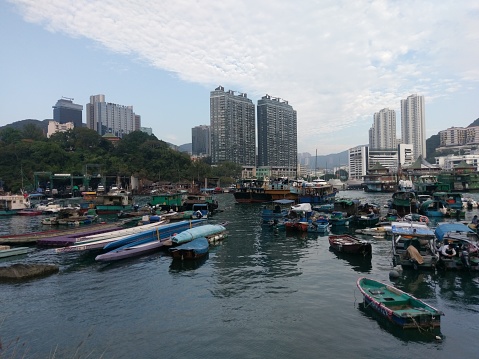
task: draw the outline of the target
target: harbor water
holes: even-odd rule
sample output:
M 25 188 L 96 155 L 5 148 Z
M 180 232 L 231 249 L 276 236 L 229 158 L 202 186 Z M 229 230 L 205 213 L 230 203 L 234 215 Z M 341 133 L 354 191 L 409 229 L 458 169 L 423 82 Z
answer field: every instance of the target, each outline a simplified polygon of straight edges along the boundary
M 392 283 L 444 312 L 439 331 L 400 330 L 378 317 L 370 309 L 362 306 L 362 296 L 356 286 L 357 278 L 364 276 L 390 283 L 389 274 L 392 268 L 391 241 L 364 236 L 374 242 L 372 258 L 341 256 L 330 250 L 327 235 L 276 232 L 260 225 L 260 204 L 235 204 L 233 194 L 217 195 L 221 212 L 209 219 L 213 223 L 228 221 L 229 237 L 220 245 L 210 249 L 209 256 L 199 261 L 173 261 L 166 251 L 106 264 L 94 261 L 97 252 L 55 254 L 51 249 L 35 249 L 32 253 L 0 262 L 1 266 L 16 263 L 53 263 L 61 266 L 58 274 L 24 282 L 0 284 L 0 358 L 282 358 L 453 358 L 477 358 L 479 354 L 475 341 L 479 328 L 479 273 L 433 272 L 405 271 Z M 38 218 L 0 217 L 0 235 L 41 229 Z M 370 194 L 359 191 L 339 192 L 339 197 L 358 198 L 363 202 L 385 204 L 392 194 Z M 479 211 L 474 209 L 466 213 L 466 221 Z

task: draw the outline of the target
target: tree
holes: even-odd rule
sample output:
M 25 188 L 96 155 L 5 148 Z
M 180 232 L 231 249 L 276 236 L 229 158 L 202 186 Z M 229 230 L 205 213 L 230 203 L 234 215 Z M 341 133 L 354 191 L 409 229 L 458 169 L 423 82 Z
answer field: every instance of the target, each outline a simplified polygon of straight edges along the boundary
M 23 128 L 22 133 L 22 137 L 25 139 L 33 140 L 37 141 L 40 140 L 44 140 L 45 138 L 44 134 L 41 128 L 36 125 L 32 123 L 27 123 Z
M 18 130 L 11 127 L 6 127 L 1 130 L 0 131 L 0 139 L 3 143 L 7 145 L 15 143 L 21 140 L 22 138 L 22 133 Z

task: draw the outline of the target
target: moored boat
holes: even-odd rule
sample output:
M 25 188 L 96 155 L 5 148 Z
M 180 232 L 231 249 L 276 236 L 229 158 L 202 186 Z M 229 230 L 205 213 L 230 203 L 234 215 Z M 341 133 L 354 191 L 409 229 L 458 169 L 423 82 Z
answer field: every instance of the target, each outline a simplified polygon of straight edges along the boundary
M 7 257 L 19 255 L 26 254 L 30 251 L 30 247 L 12 247 L 5 245 L 0 245 L 0 258 L 5 258 Z
M 116 191 L 111 191 L 105 194 L 98 194 L 95 200 L 95 207 L 98 214 L 117 214 L 121 212 L 129 211 L 133 210 L 133 201 L 131 195 L 127 191 L 123 190 L 114 190 Z
M 355 254 L 360 254 L 366 256 L 372 254 L 372 247 L 370 242 L 366 241 L 354 236 L 347 234 L 342 234 L 340 235 L 329 235 L 329 243 L 331 248 L 336 251 L 339 252 Z
M 29 203 L 28 198 L 26 198 L 22 195 L 0 195 L 0 215 L 13 215 L 18 213 L 18 211 L 23 210 L 30 207 Z
M 437 251 L 435 243 L 435 234 L 425 223 L 419 222 L 391 222 L 393 266 L 399 265 L 404 268 L 423 269 L 435 269 L 439 257 Z
M 191 241 L 170 249 L 169 251 L 174 259 L 189 260 L 200 258 L 204 256 L 208 253 L 209 249 L 209 243 L 207 239 L 203 237 L 199 237 Z
M 410 294 L 403 291 L 391 285 L 368 278 L 362 277 L 357 280 L 357 286 L 363 295 L 365 307 L 370 307 L 376 311 L 385 318 L 404 329 L 439 328 L 442 312 Z

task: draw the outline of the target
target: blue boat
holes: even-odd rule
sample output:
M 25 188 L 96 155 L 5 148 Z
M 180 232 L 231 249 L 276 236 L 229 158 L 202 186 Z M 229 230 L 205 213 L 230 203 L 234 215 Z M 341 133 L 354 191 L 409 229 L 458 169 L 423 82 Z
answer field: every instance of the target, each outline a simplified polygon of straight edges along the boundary
M 226 228 L 222 225 L 205 224 L 201 226 L 185 230 L 171 237 L 171 240 L 174 245 L 186 243 L 200 237 L 205 237 L 208 239 L 212 238 L 213 239 L 215 235 L 222 234 L 226 232 Z
M 186 260 L 195 259 L 205 256 L 209 250 L 209 244 L 208 240 L 204 237 L 199 237 L 189 242 L 173 248 L 170 248 L 170 252 L 173 258 L 176 259 Z
M 265 203 L 263 207 L 261 212 L 262 224 L 265 225 L 273 225 L 283 221 L 288 215 L 291 207 L 295 202 L 294 200 L 286 199 L 280 199 L 269 202 Z
M 164 240 L 168 239 L 172 236 L 180 232 L 194 227 L 203 224 L 207 221 L 204 219 L 186 221 L 188 220 L 167 224 L 157 228 L 151 230 L 145 233 L 135 234 L 107 244 L 102 248 L 107 251 L 120 248 L 131 243 L 139 244 L 157 240 Z

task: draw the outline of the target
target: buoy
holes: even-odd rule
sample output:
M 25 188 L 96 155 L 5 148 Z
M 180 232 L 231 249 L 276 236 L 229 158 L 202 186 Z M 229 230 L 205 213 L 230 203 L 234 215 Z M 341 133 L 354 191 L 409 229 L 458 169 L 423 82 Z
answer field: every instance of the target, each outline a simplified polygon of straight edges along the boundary
M 400 273 L 396 270 L 394 269 L 389 272 L 389 276 L 392 278 L 398 278 L 400 277 Z

